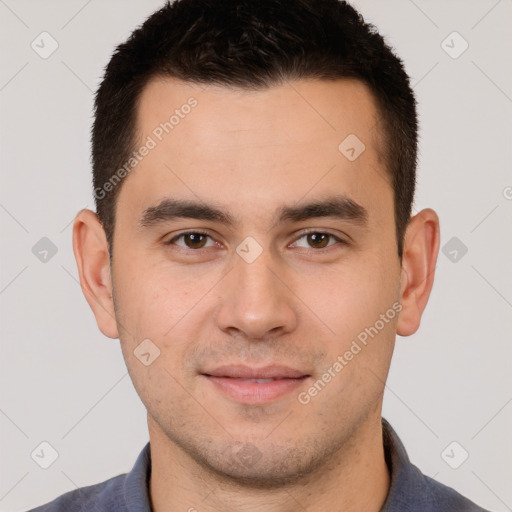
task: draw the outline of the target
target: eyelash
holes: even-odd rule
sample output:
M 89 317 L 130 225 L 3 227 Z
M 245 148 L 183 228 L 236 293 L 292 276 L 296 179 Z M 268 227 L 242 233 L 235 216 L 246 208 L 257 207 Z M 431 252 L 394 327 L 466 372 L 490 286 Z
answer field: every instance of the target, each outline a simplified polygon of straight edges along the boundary
M 334 239 L 342 245 L 349 245 L 346 241 L 331 233 L 313 229 L 302 233 L 295 241 L 295 242 L 306 236 L 310 234 L 320 234 L 327 235 Z M 191 234 L 195 234 L 207 236 L 213 240 L 210 234 L 204 231 L 198 230 L 193 230 L 180 233 L 165 243 L 166 246 L 170 246 L 176 241 L 186 235 Z M 313 252 L 323 252 L 328 250 L 337 244 L 333 244 L 326 247 L 318 249 L 314 248 L 308 249 Z M 184 251 L 199 252 L 205 248 L 196 249 L 186 248 L 177 246 Z

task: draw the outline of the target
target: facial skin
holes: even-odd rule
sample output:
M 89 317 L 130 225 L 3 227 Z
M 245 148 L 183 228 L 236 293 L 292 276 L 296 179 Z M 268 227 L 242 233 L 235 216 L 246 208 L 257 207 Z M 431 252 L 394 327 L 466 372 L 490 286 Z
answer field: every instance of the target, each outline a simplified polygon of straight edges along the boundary
M 104 335 L 120 339 L 123 355 L 136 390 L 147 409 L 152 458 L 151 495 L 153 510 L 297 510 L 298 504 L 312 512 L 336 503 L 336 510 L 380 510 L 388 492 L 389 478 L 382 446 L 381 413 L 383 393 L 396 335 L 408 336 L 417 330 L 433 284 L 439 241 L 439 222 L 435 211 L 426 208 L 413 217 L 407 229 L 402 266 L 398 258 L 391 184 L 383 163 L 376 104 L 367 86 L 355 80 L 299 81 L 255 92 L 187 84 L 168 78 L 151 81 L 143 92 L 138 113 L 141 146 L 154 129 L 193 96 L 198 104 L 144 158 L 123 182 L 117 205 L 112 270 L 105 235 L 95 213 L 83 209 L 74 220 L 74 247 L 82 288 Z M 202 373 L 225 364 L 241 364 L 255 369 L 278 363 L 309 375 L 293 391 L 262 403 L 243 403 L 223 393 Z M 167 198 L 191 200 L 214 205 L 239 221 L 229 227 L 215 220 L 179 218 L 140 228 L 142 212 Z M 367 224 L 331 217 L 273 222 L 279 208 L 324 200 L 342 194 L 367 210 Z M 402 309 L 355 355 L 306 405 L 298 400 L 349 348 L 358 335 L 399 302 Z M 366 150 L 352 162 L 337 147 L 351 133 L 364 142 Z M 147 367 L 133 353 L 144 339 L 151 339 L 161 354 Z M 248 237 L 255 239 L 263 252 L 249 264 L 235 250 Z M 184 237 L 164 245 L 184 231 L 205 231 L 209 236 L 200 240 Z M 327 239 L 306 237 L 306 232 L 334 234 Z

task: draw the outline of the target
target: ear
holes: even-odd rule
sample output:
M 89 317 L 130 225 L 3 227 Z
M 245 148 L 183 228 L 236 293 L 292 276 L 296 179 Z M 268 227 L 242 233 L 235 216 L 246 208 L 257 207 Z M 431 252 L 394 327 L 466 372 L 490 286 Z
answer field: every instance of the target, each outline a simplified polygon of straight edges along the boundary
M 401 282 L 400 301 L 402 306 L 397 325 L 397 334 L 404 336 L 412 335 L 418 330 L 423 312 L 427 304 L 433 284 L 440 242 L 440 235 L 439 220 L 436 212 L 431 209 L 424 209 L 414 216 L 410 221 L 405 233 L 401 272 Z
M 92 210 L 83 209 L 76 215 L 73 226 L 73 249 L 77 265 L 81 287 L 85 297 L 94 314 L 99 328 L 104 335 L 110 338 L 118 338 L 119 334 L 115 317 L 112 293 L 112 284 L 110 270 L 110 260 L 106 235 L 102 225 L 96 214 Z

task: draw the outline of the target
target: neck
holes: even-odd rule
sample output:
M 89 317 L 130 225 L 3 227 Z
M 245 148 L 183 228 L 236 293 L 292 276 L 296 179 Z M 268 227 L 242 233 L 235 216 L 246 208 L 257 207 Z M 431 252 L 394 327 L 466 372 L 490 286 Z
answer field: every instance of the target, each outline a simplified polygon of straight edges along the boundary
M 250 488 L 212 474 L 200 466 L 168 438 L 148 415 L 152 466 L 149 488 L 153 512 L 171 512 L 178 511 L 201 512 L 226 511 L 295 512 L 298 508 L 314 512 L 332 509 L 335 502 L 336 510 L 347 512 L 361 511 L 376 512 L 381 510 L 389 490 L 390 478 L 384 455 L 380 410 L 378 417 L 368 418 L 352 437 L 348 443 L 333 456 L 329 464 L 319 469 L 313 474 L 305 475 L 302 481 L 289 486 L 270 490 Z

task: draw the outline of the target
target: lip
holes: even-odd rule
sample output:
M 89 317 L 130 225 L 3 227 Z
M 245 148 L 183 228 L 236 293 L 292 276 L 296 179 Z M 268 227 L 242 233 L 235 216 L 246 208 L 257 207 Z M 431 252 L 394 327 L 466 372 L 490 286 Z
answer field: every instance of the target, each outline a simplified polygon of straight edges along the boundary
M 279 365 L 274 365 L 258 368 L 253 368 L 241 365 L 228 365 L 202 372 L 201 376 L 205 378 L 219 391 L 238 402 L 250 404 L 262 404 L 270 402 L 284 396 L 300 387 L 311 376 L 299 370 Z M 257 382 L 253 379 L 272 379 L 272 381 L 262 382 Z
M 223 377 L 243 379 L 292 379 L 299 378 L 310 375 L 307 373 L 281 365 L 270 365 L 258 368 L 249 367 L 244 365 L 225 365 L 202 372 L 202 374 L 217 377 Z

